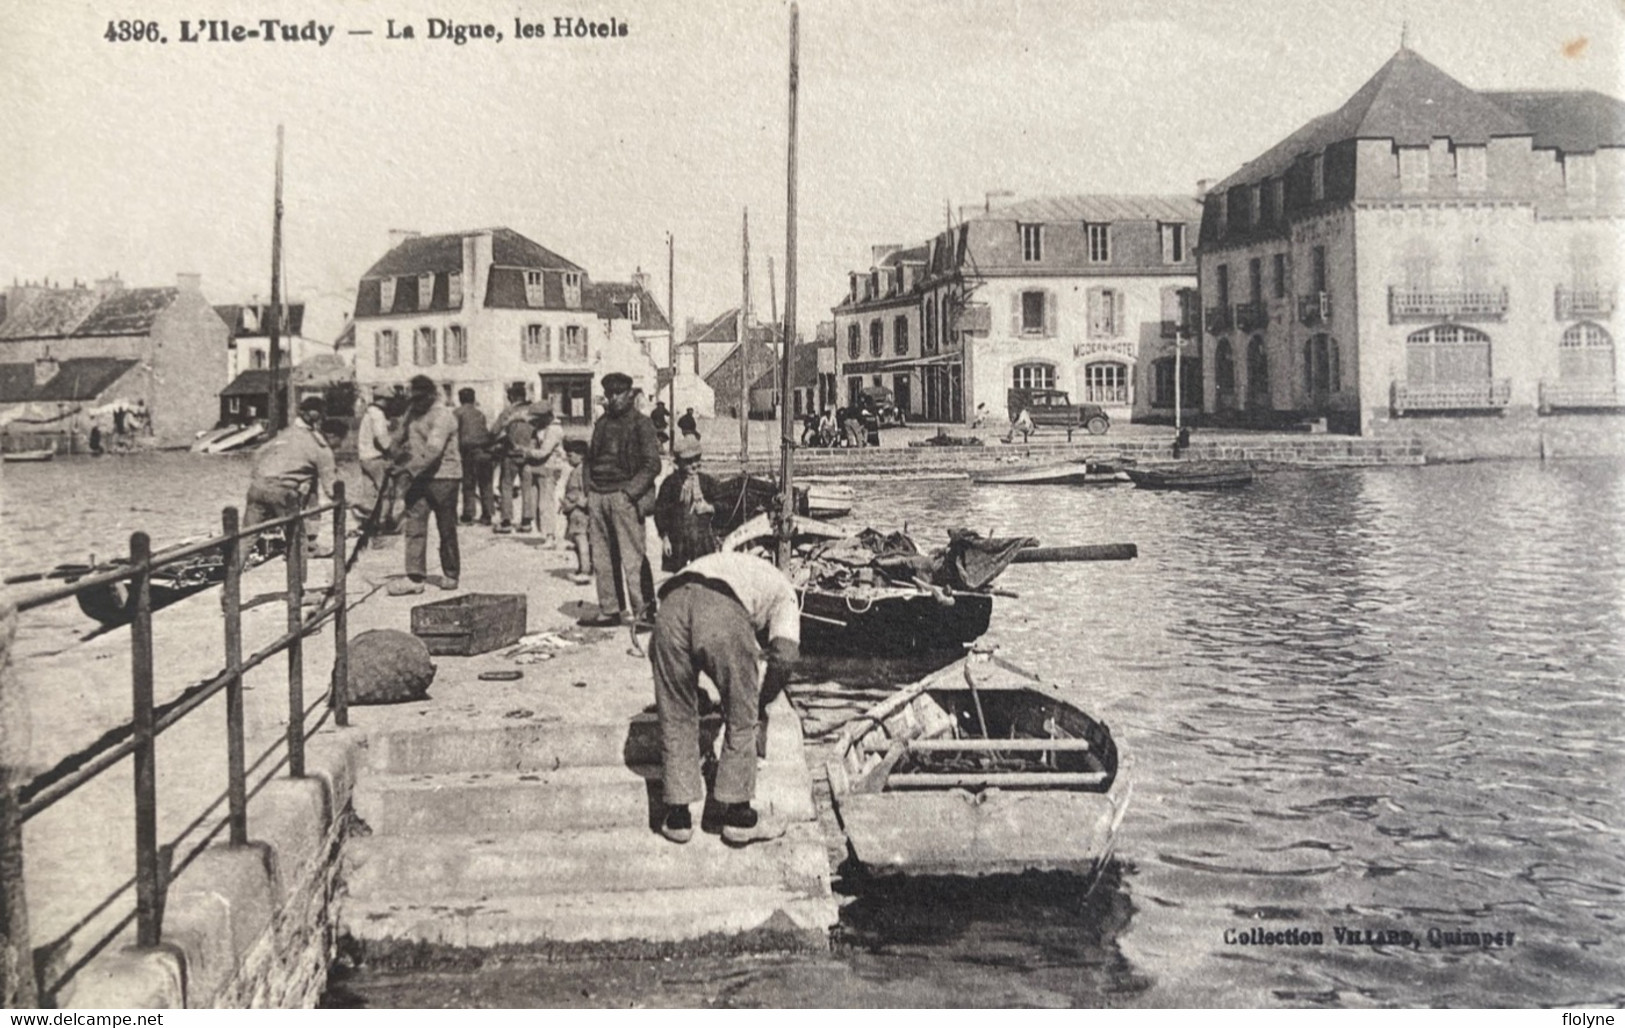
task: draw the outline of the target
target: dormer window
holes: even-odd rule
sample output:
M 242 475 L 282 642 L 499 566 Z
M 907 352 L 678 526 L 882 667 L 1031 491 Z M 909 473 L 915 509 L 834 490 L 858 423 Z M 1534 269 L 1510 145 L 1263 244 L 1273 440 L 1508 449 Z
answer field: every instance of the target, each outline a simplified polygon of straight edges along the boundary
M 1110 233 L 1108 224 L 1092 224 L 1086 224 L 1088 252 L 1088 259 L 1090 263 L 1108 263 L 1110 259 Z
M 1160 226 L 1163 262 L 1167 264 L 1183 264 L 1186 259 L 1186 226 L 1181 223 L 1164 223 Z
M 1043 226 L 1039 224 L 1018 224 L 1022 251 L 1022 258 L 1024 262 L 1040 262 L 1043 258 Z
M 579 272 L 566 272 L 563 276 L 563 281 L 565 297 L 565 306 L 572 309 L 581 307 L 581 276 Z
M 1323 154 L 1315 154 L 1311 159 L 1310 175 L 1311 179 L 1311 201 L 1318 202 L 1325 200 L 1324 175 L 1324 159 Z
M 1285 183 L 1283 179 L 1274 179 L 1269 181 L 1267 190 L 1269 219 L 1272 224 L 1280 225 L 1284 216 L 1284 205 Z
M 880 294 L 879 270 L 872 270 L 869 276 L 868 298 L 878 298 Z
M 1401 147 L 1398 151 L 1398 167 L 1401 192 L 1407 194 L 1418 194 L 1427 192 L 1429 175 L 1429 150 L 1425 147 Z
M 433 273 L 419 275 L 417 283 L 418 289 L 418 310 L 428 310 L 432 304 L 435 277 Z
M 396 280 L 392 277 L 380 280 L 380 313 L 389 313 L 393 311 L 395 299 L 396 285 Z
M 1596 175 L 1594 154 L 1564 154 L 1563 162 L 1565 190 L 1570 197 L 1590 197 L 1596 194 Z
M 1457 188 L 1460 193 L 1483 193 L 1487 187 L 1487 148 L 1483 146 L 1458 146 L 1455 152 L 1456 156 Z
M 1249 226 L 1256 227 L 1260 220 L 1262 212 L 1262 183 L 1251 185 L 1249 192 L 1249 210 L 1248 214 Z
M 448 276 L 448 305 L 452 310 L 461 309 L 463 300 L 462 293 L 462 280 L 460 272 L 451 272 Z
M 859 289 L 859 277 L 857 273 L 853 272 L 849 274 L 849 298 L 851 302 L 855 303 L 860 300 Z
M 629 320 L 635 323 L 640 322 L 642 318 L 641 298 L 637 295 L 633 295 L 628 302 L 628 316 Z
M 545 282 L 544 273 L 540 270 L 528 270 L 524 272 L 526 301 L 528 307 L 545 307 Z

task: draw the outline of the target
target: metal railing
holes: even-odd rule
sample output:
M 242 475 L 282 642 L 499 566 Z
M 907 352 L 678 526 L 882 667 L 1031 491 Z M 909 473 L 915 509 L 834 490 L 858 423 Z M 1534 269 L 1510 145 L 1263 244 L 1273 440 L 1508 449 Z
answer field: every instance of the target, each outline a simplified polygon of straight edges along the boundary
M 1238 331 L 1248 331 L 1264 326 L 1268 320 L 1264 304 L 1260 302 L 1242 302 L 1234 305 L 1233 322 Z
M 1583 380 L 1541 380 L 1539 388 L 1541 409 L 1564 408 L 1616 408 L 1625 406 L 1625 391 L 1616 379 Z
M 1557 320 L 1570 320 L 1587 317 L 1608 317 L 1615 311 L 1618 287 L 1573 289 L 1557 286 L 1554 292 L 1555 315 Z
M 1327 323 L 1331 316 L 1331 300 L 1329 292 L 1319 291 L 1298 296 L 1298 316 L 1300 323 L 1309 326 Z
M 161 943 L 164 895 L 171 872 L 162 858 L 157 825 L 156 740 L 220 692 L 225 692 L 227 773 L 225 826 L 231 846 L 248 844 L 248 769 L 245 754 L 243 676 L 285 651 L 288 663 L 288 723 L 285 735 L 255 765 L 285 747 L 289 777 L 305 776 L 305 742 L 325 717 L 308 729 L 304 692 L 304 640 L 331 621 L 334 627 L 334 668 L 326 700 L 335 724 L 347 727 L 348 639 L 347 577 L 351 562 L 345 555 L 347 513 L 343 482 L 338 482 L 332 503 L 243 528 L 235 507 L 222 511 L 222 535 L 153 554 L 148 534 L 136 531 L 131 537 L 127 563 L 19 598 L 15 608 L 22 613 L 127 581 L 129 586 L 132 718 L 20 786 L 15 797 L 0 797 L 9 823 L 0 825 L 0 850 L 11 850 L 3 862 L 6 894 L 21 883 L 23 868 L 20 827 L 127 757 L 133 760 L 135 824 L 135 919 L 138 945 L 150 947 Z M 192 685 L 164 704 L 156 704 L 152 585 L 155 572 L 217 551 L 223 563 L 222 602 L 226 665 L 210 678 Z M 245 542 L 280 528 L 285 542 L 286 584 L 286 630 L 271 643 L 244 657 L 242 624 Z M 333 573 L 323 601 L 304 614 L 305 524 L 331 513 Z M 203 824 L 220 803 L 218 798 L 182 835 Z M 30 953 L 28 939 L 11 938 L 15 953 Z M 111 935 L 80 960 L 75 971 L 111 940 Z M 89 915 L 93 918 L 128 887 L 128 883 Z M 220 829 L 217 825 L 188 857 L 194 857 Z
M 1417 289 L 1405 287 L 1389 287 L 1390 321 L 1396 321 L 1421 318 L 1494 319 L 1504 318 L 1509 308 L 1509 290 L 1505 287 L 1482 289 Z
M 1225 305 L 1211 306 L 1206 309 L 1205 325 L 1209 333 L 1216 334 L 1231 328 L 1231 311 L 1229 306 Z
M 1480 381 L 1415 385 L 1397 381 L 1392 383 L 1392 407 L 1395 413 L 1412 411 L 1485 410 L 1505 407 L 1510 403 L 1511 379 L 1485 379 Z

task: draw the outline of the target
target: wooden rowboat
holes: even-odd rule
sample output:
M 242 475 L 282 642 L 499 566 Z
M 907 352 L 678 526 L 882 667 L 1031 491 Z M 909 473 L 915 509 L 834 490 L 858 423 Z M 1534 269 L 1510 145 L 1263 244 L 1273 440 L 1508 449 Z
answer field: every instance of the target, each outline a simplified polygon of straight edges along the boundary
M 0 456 L 7 463 L 34 462 L 41 462 L 53 460 L 56 453 L 54 447 L 46 447 L 26 450 L 7 452 Z
M 1106 484 L 1130 481 L 1129 474 L 1115 464 L 1084 461 L 1069 461 L 1063 463 L 975 472 L 970 475 L 972 483 L 988 485 L 1069 485 Z
M 1004 661 L 978 652 L 899 692 L 849 724 L 838 737 L 828 767 L 833 804 L 855 859 L 873 874 L 980 875 L 1051 869 L 1093 876 L 1108 859 L 1132 789 L 1128 763 L 1106 724 L 1081 710 L 1058 688 Z
M 1127 474 L 1139 488 L 1167 490 L 1208 490 L 1238 488 L 1250 484 L 1255 476 L 1251 465 L 1239 462 L 1182 462 L 1143 466 L 1127 469 Z

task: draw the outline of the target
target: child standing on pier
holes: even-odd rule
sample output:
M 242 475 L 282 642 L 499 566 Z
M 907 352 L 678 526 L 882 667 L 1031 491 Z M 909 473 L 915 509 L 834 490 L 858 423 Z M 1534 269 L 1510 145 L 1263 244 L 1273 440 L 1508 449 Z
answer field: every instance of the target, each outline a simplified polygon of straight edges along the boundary
M 590 548 L 588 515 L 582 465 L 587 449 L 585 442 L 571 439 L 562 444 L 570 469 L 559 510 L 566 519 L 564 537 L 574 548 L 577 560 L 577 570 L 570 576 L 573 583 L 583 585 L 592 582 L 592 568 Z

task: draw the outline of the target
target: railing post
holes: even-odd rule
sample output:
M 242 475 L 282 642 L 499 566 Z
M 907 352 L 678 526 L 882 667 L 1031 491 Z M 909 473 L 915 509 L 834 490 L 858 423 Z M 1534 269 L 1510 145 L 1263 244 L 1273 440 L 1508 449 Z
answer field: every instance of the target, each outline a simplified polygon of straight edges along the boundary
M 135 815 L 137 942 L 142 947 L 154 947 L 160 943 L 163 896 L 157 837 L 152 613 L 150 583 L 151 542 L 147 533 L 137 532 L 130 537 L 130 566 L 136 570 L 131 580 L 131 601 L 134 607 L 131 634 L 133 715 Z
M 287 586 L 287 626 L 292 635 L 288 647 L 288 716 L 287 737 L 289 776 L 296 778 L 304 777 L 303 683 L 302 678 L 303 626 L 301 613 L 305 554 L 304 519 L 302 514 L 285 525 Z
M 348 727 L 348 651 L 347 628 L 347 562 L 345 552 L 345 543 L 347 532 L 347 508 L 344 482 L 338 481 L 334 486 L 333 547 L 333 573 L 330 596 L 335 604 L 334 625 L 335 637 L 334 641 L 335 653 L 329 700 L 336 726 Z
M 222 511 L 222 529 L 226 539 L 222 550 L 225 572 L 222 599 L 227 680 L 225 688 L 227 717 L 229 841 L 231 845 L 240 846 L 248 844 L 242 664 L 241 591 L 243 545 L 239 533 L 239 511 L 229 506 Z
M 0 1008 L 24 1009 L 38 1006 L 36 977 L 27 914 L 20 812 L 16 793 L 25 780 L 30 737 L 29 716 L 20 690 L 12 681 L 9 672 L 10 653 L 18 615 L 12 604 L 0 599 Z

